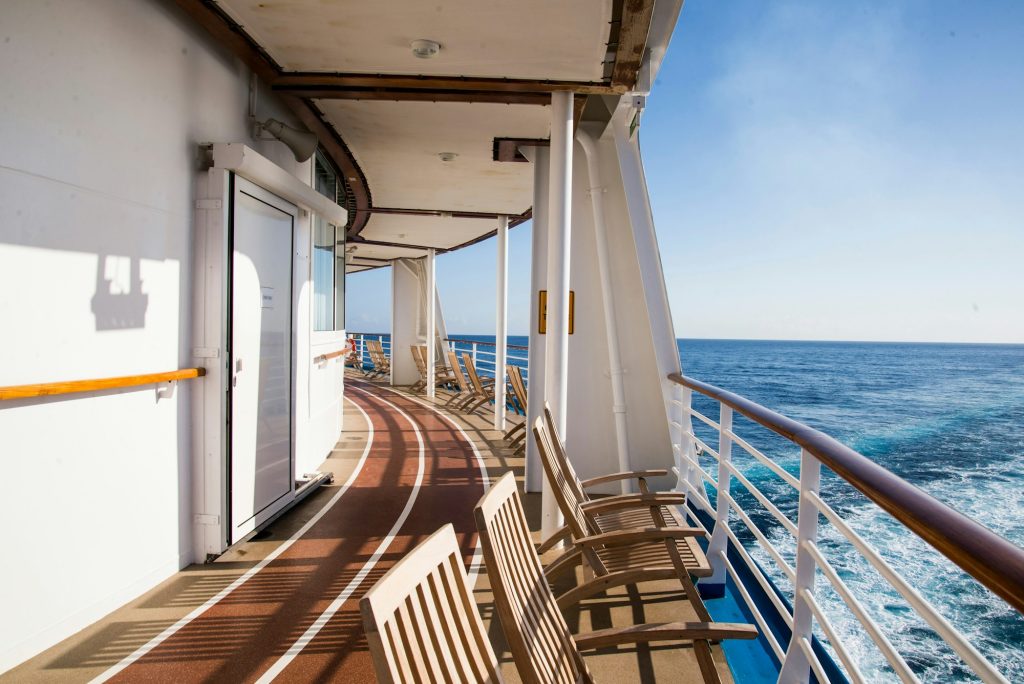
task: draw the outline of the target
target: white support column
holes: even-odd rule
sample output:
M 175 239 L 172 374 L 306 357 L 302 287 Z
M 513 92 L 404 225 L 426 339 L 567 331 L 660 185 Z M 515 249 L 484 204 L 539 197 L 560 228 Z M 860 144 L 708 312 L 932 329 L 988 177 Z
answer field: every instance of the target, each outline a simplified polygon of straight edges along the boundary
M 547 289 L 548 202 L 550 159 L 548 147 L 527 147 L 520 150 L 533 164 L 534 176 L 531 248 L 530 319 L 528 354 L 528 366 L 527 431 L 525 469 L 525 491 L 530 492 L 540 492 L 544 489 L 545 478 L 537 446 L 532 433 L 532 426 L 542 414 L 545 400 L 546 352 L 546 336 L 539 333 L 539 292 Z
M 506 394 L 505 369 L 507 350 L 508 281 L 507 275 L 508 265 L 508 216 L 499 216 L 497 232 L 496 297 L 496 335 L 494 401 L 494 430 L 504 431 L 506 414 Z
M 604 211 L 604 194 L 606 190 L 601 177 L 596 141 L 587 131 L 581 129 L 577 135 L 588 162 L 589 190 L 592 205 L 598 268 L 600 278 L 610 369 L 610 374 L 618 463 L 620 472 L 632 471 L 627 428 L 627 409 L 623 379 L 623 370 L 620 351 L 617 320 L 608 246 L 608 239 Z M 631 491 L 631 480 L 621 480 L 621 493 L 626 494 Z
M 426 268 L 427 312 L 427 328 L 426 332 L 427 340 L 427 356 L 426 363 L 427 367 L 426 390 L 426 395 L 431 398 L 435 396 L 436 336 L 436 284 L 435 251 L 431 248 L 427 253 L 425 264 Z
M 573 140 L 573 93 L 565 91 L 552 92 L 552 117 L 550 143 L 549 210 L 546 340 L 545 398 L 552 411 L 555 425 L 561 437 L 565 440 L 568 381 L 568 331 L 570 268 Z M 542 533 L 547 536 L 561 524 L 561 518 L 549 487 L 544 487 L 542 502 Z

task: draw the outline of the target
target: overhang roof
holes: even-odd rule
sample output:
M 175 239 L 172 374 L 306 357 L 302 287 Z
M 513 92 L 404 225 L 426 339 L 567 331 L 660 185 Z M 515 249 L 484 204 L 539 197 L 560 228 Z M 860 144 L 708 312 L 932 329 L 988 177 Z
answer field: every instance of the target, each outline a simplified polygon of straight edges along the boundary
M 317 135 L 347 181 L 349 205 L 348 242 L 359 245 L 349 258 L 350 270 L 384 264 L 383 260 L 423 254 L 426 246 L 446 251 L 494 234 L 497 214 L 509 215 L 513 226 L 529 217 L 532 201 L 532 171 L 529 164 L 497 160 L 495 139 L 547 139 L 549 132 L 550 92 L 563 89 L 585 94 L 620 94 L 634 84 L 650 23 L 654 0 L 402 0 L 332 3 L 291 0 L 177 0 L 180 5 L 242 59 L 290 105 L 302 122 Z M 414 57 L 410 43 L 418 38 L 439 41 L 442 51 L 431 60 Z M 440 160 L 442 151 L 458 155 L 450 162 Z

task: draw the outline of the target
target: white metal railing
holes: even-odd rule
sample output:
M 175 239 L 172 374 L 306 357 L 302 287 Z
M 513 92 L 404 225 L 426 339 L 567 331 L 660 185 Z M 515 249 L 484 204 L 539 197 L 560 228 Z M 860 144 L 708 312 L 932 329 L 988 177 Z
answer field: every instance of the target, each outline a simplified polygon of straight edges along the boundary
M 491 342 L 470 340 L 457 338 L 446 338 L 445 341 L 450 349 L 460 355 L 464 352 L 469 352 L 474 364 L 480 374 L 495 378 L 496 348 L 495 343 Z M 528 358 L 526 354 L 526 345 L 507 345 L 506 359 L 508 364 L 519 366 L 525 383 L 528 383 Z
M 1020 582 L 1024 551 L 916 489 L 911 497 L 909 484 L 828 437 L 737 396 L 689 378 L 672 375 L 675 385 L 669 408 L 677 479 L 691 504 L 686 511 L 693 522 L 704 527 L 694 508 L 715 519 L 706 551 L 714 573 L 700 583 L 719 586 L 730 575 L 781 666 L 779 682 L 808 682 L 811 672 L 821 681 L 828 681 L 826 668 L 813 645 L 816 636 L 828 647 L 851 682 L 863 682 L 869 678 L 833 623 L 836 616 L 823 608 L 822 587 L 830 588 L 874 644 L 892 674 L 907 683 L 920 680 L 881 626 L 824 551 L 852 548 L 983 682 L 1007 682 L 1006 678 L 947 620 L 823 499 L 821 488 L 823 463 L 973 576 L 1019 611 L 1021 607 Z M 734 405 L 745 416 L 801 447 L 798 477 L 733 431 Z M 728 553 L 730 545 L 772 603 L 777 616 L 765 615 L 741 580 Z M 761 472 L 777 477 L 778 485 L 758 487 L 733 461 L 733 446 L 738 446 Z M 923 516 L 925 510 L 960 544 L 936 542 L 906 519 Z M 719 405 L 718 421 L 693 408 L 694 391 Z M 777 618 L 790 628 L 792 636 L 787 648 L 778 642 L 768 624 Z M 958 526 L 985 537 L 985 543 L 973 548 L 952 532 Z M 880 483 L 905 496 L 906 511 L 890 501 Z M 994 569 L 1008 573 L 1009 578 L 991 579 Z M 715 461 L 716 468 L 707 468 L 701 460 Z M 980 558 L 989 547 L 994 558 Z M 744 509 L 739 499 L 747 501 L 751 507 Z M 717 449 L 708 443 L 717 437 Z

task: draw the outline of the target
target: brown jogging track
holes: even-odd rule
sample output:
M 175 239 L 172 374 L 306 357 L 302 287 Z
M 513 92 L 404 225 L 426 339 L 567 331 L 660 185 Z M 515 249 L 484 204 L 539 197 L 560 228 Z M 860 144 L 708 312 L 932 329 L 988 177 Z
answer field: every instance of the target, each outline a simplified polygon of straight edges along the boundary
M 483 479 L 471 443 L 434 411 L 404 396 L 362 382 L 350 381 L 348 385 L 360 390 L 346 394 L 370 416 L 375 436 L 364 466 L 344 496 L 293 545 L 246 582 L 111 679 L 117 682 L 254 682 L 280 658 L 337 597 L 372 556 L 401 515 L 412 493 L 419 469 L 419 443 L 410 422 L 381 398 L 399 407 L 418 425 L 425 443 L 423 483 L 407 519 L 379 561 L 344 604 L 274 681 L 329 681 L 366 682 L 375 679 L 359 616 L 358 600 L 366 590 L 411 548 L 446 522 L 453 522 L 467 563 L 472 557 L 477 543 L 471 509 L 483 493 Z

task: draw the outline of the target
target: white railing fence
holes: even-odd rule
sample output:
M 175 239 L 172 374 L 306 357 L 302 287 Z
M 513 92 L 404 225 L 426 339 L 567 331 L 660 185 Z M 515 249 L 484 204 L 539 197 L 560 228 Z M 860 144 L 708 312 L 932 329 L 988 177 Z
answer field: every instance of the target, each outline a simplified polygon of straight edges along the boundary
M 679 488 L 688 494 L 687 514 L 697 526 L 713 518 L 707 553 L 715 574 L 701 581 L 702 589 L 716 596 L 729 575 L 781 666 L 779 682 L 807 682 L 812 672 L 819 682 L 829 681 L 836 664 L 852 683 L 896 678 L 916 683 L 920 676 L 934 677 L 914 654 L 915 669 L 893 641 L 893 620 L 879 620 L 878 597 L 860 595 L 850 587 L 853 573 L 874 572 L 886 585 L 884 612 L 919 616 L 919 631 L 930 630 L 935 643 L 928 648 L 947 649 L 949 657 L 957 656 L 963 669 L 985 682 L 1008 682 L 1005 676 L 860 534 L 825 498 L 840 491 L 889 513 L 948 558 L 932 553 L 936 562 L 956 571 L 947 558 L 966 569 L 990 548 L 994 558 L 981 558 L 980 563 L 1010 573 L 1009 590 L 1002 594 L 994 587 L 1005 579 L 990 581 L 984 571 L 970 573 L 1010 605 L 1008 619 L 1016 619 L 1024 598 L 1018 594 L 1024 551 L 828 437 L 737 396 L 688 378 L 672 375 L 676 383 L 670 413 Z M 927 509 L 951 537 L 956 526 L 986 537 L 986 544 L 970 549 L 941 545 L 928 538 L 927 531 L 915 530 L 886 498 L 884 491 L 899 491 L 910 517 Z M 734 406 L 740 406 L 745 425 L 772 430 L 764 435 L 769 446 L 759 450 L 734 430 Z M 772 606 L 756 601 L 737 572 L 736 558 L 755 579 Z M 782 622 L 792 634 L 789 643 L 780 643 L 770 625 Z M 717 421 L 694 406 L 694 393 L 701 397 L 700 406 L 718 404 Z M 859 626 L 866 638 L 851 644 L 851 627 Z M 874 645 L 874 657 L 864 657 L 863 645 Z M 739 447 L 744 467 L 738 467 L 733 447 Z M 856 495 L 847 483 L 868 496 Z M 850 567 L 850 557 L 857 558 L 857 567 Z M 904 608 L 889 605 L 902 599 Z

